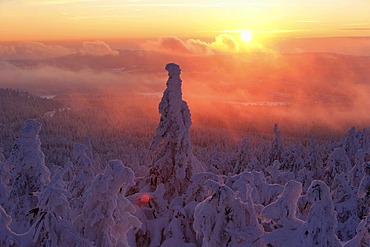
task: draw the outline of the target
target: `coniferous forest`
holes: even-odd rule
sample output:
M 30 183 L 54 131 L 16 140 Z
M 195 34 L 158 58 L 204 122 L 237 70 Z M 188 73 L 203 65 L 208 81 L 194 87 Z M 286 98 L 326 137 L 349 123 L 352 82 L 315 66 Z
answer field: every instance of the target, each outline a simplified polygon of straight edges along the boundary
M 169 63 L 165 68 L 169 76 L 162 96 L 95 92 L 62 93 L 51 97 L 39 97 L 24 91 L 0 88 L 0 246 L 125 246 L 140 247 L 201 246 L 205 247 L 224 246 L 236 247 L 257 246 L 325 246 L 366 247 L 370 245 L 370 130 L 351 128 L 344 133 L 319 131 L 300 136 L 291 134 L 295 129 L 304 127 L 286 126 L 282 128 L 278 121 L 267 131 L 258 133 L 251 131 L 250 123 L 237 123 L 240 128 L 231 133 L 222 123 L 208 121 L 207 117 L 197 119 L 197 125 L 193 126 L 192 110 L 183 97 L 180 65 Z M 292 129 L 286 137 L 282 130 Z

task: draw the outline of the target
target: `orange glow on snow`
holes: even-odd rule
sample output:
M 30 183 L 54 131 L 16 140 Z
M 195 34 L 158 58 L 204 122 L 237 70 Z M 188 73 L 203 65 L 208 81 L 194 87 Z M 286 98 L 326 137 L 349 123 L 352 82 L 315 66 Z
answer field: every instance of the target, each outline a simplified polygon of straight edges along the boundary
M 143 203 L 148 203 L 149 202 L 151 198 L 150 195 L 146 194 L 143 194 L 140 198 L 140 202 Z

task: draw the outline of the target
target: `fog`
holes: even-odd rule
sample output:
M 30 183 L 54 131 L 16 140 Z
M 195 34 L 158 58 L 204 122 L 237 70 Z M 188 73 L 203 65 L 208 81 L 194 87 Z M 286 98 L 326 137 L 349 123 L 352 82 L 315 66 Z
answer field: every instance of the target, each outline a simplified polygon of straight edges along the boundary
M 360 128 L 368 127 L 370 123 L 370 101 L 368 96 L 370 92 L 370 57 L 341 53 L 324 53 L 319 49 L 320 53 L 312 52 L 312 45 L 306 45 L 308 52 L 288 53 L 283 52 L 292 41 L 265 46 L 260 44 L 240 45 L 236 39 L 228 35 L 220 35 L 212 41 L 205 41 L 198 39 L 183 40 L 175 37 L 169 37 L 156 40 L 143 41 L 134 49 L 117 49 L 102 41 L 87 41 L 76 44 L 49 44 L 38 42 L 31 42 L 12 44 L 0 44 L 0 86 L 27 90 L 40 96 L 58 95 L 75 95 L 66 102 L 77 108 L 92 107 L 89 99 L 95 97 L 99 103 L 95 105 L 113 113 L 112 117 L 129 117 L 148 118 L 157 121 L 157 107 L 168 77 L 163 67 L 169 62 L 177 63 L 182 67 L 183 96 L 190 106 L 194 128 L 209 127 L 221 128 L 238 137 L 246 132 L 269 132 L 276 121 L 284 132 L 294 134 L 306 134 L 329 131 L 342 133 L 352 126 Z M 139 111 L 141 115 L 135 116 Z

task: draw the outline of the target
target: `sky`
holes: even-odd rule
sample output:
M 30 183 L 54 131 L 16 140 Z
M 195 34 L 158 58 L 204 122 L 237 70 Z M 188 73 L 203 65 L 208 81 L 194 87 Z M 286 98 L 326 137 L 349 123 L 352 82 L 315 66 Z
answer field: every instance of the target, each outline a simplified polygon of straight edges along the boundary
M 323 37 L 370 36 L 370 0 L 278 0 L 246 1 L 232 0 L 226 1 L 204 0 L 181 1 L 169 0 L 156 1 L 146 0 L 0 0 L 0 41 L 21 41 L 64 40 L 75 39 L 79 40 L 100 39 L 143 38 L 155 38 L 171 36 L 182 38 L 212 38 L 221 33 L 232 34 L 239 34 L 241 30 L 251 30 L 255 39 L 263 39 L 273 37 Z

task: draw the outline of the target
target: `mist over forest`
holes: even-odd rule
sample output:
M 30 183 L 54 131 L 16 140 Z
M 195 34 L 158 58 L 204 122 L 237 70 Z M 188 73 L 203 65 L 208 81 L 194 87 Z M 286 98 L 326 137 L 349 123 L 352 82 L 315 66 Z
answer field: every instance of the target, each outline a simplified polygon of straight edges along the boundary
M 338 53 L 316 52 L 323 50 L 330 50 L 324 38 L 314 51 L 307 40 L 294 40 L 250 48 L 250 50 L 237 52 L 226 52 L 222 47 L 238 50 L 238 44 L 230 37 L 221 35 L 215 41 L 183 40 L 173 37 L 147 41 L 136 47 L 128 49 L 116 49 L 102 41 L 90 41 L 63 44 L 32 42 L 9 43 L 0 45 L 0 87 L 26 90 L 36 95 L 64 97 L 69 94 L 69 107 L 76 108 L 83 107 L 84 102 L 89 102 L 91 97 L 98 101 L 103 101 L 99 106 L 106 107 L 106 111 L 114 111 L 114 115 L 119 118 L 125 114 L 117 109 L 127 97 L 135 96 L 129 101 L 138 99 L 138 103 L 131 103 L 137 107 L 148 107 L 140 97 L 160 99 L 167 75 L 163 70 L 163 65 L 171 61 L 182 65 L 183 96 L 192 110 L 194 125 L 216 125 L 233 132 L 237 129 L 255 131 L 270 132 L 274 122 L 279 123 L 280 127 L 285 133 L 310 134 L 316 131 L 342 133 L 354 126 L 360 128 L 367 127 L 369 120 L 367 110 L 370 106 L 368 98 L 369 86 L 367 80 L 370 74 L 370 56 L 357 56 L 359 50 L 366 55 L 367 39 L 358 39 L 351 44 L 356 48 L 350 49 L 348 39 L 336 39 Z M 150 110 L 152 120 L 156 119 L 156 106 L 155 99 Z M 103 95 L 116 95 L 110 98 Z M 296 47 L 295 53 L 292 47 Z
M 335 246 L 342 247 L 367 246 L 370 240 L 369 224 L 370 174 L 369 98 L 370 58 L 366 52 L 368 40 L 357 40 L 360 51 L 349 48 L 347 39 L 339 39 L 343 49 L 332 51 L 326 40 L 319 40 L 325 52 L 313 50 L 306 40 L 293 40 L 242 50 L 231 36 L 219 35 L 214 40 L 206 41 L 169 37 L 146 41 L 139 46 L 122 47 L 116 42 L 97 41 L 48 43 L 34 42 L 0 43 L 0 228 L 0 245 L 28 247 L 41 246 L 190 246 Z

